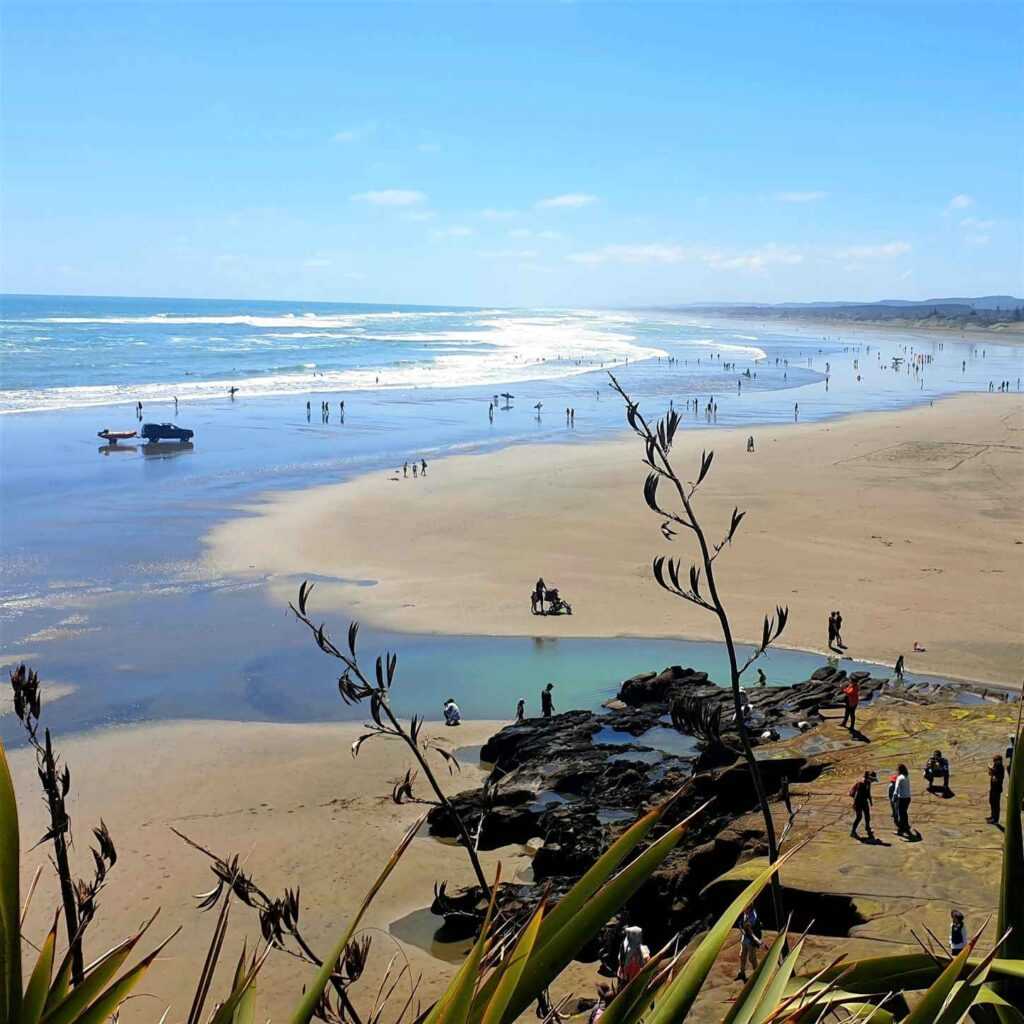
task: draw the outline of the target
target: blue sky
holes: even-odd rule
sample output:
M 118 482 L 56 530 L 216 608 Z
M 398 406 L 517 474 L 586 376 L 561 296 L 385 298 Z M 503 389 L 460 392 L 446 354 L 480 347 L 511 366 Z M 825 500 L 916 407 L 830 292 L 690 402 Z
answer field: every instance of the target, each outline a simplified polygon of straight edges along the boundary
M 844 299 L 1024 291 L 1022 235 L 1024 5 L 1019 4 L 885 3 L 467 4 L 53 4 L 4 3 L 2 18 L 2 291 L 506 305 L 571 305 Z

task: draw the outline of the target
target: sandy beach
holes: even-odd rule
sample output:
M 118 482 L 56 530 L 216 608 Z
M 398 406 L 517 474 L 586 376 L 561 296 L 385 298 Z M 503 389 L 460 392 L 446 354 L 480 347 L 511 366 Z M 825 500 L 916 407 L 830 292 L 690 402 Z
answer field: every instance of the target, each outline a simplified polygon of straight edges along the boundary
M 193 894 L 208 891 L 215 882 L 205 860 L 169 831 L 172 826 L 224 856 L 238 853 L 246 869 L 267 892 L 278 897 L 286 887 L 301 886 L 301 928 L 313 948 L 324 950 L 336 939 L 406 830 L 427 808 L 417 804 L 395 805 L 390 798 L 391 785 L 413 761 L 397 740 L 377 740 L 365 744 L 354 761 L 349 746 L 363 730 L 359 725 L 293 725 L 187 721 L 108 730 L 56 741 L 72 772 L 71 812 L 75 842 L 74 867 L 81 875 L 91 871 L 90 828 L 105 819 L 119 853 L 86 944 L 93 956 L 138 927 L 142 918 L 161 908 L 146 949 L 181 925 L 182 929 L 140 988 L 152 998 L 131 999 L 122 1010 L 123 1021 L 155 1021 L 170 1003 L 172 1021 L 185 1019 L 214 924 L 214 914 L 198 912 Z M 373 955 L 359 990 L 369 1005 L 391 957 L 408 958 L 413 977 L 423 974 L 423 998 L 435 996 L 451 971 L 412 943 L 399 944 L 387 933 L 392 923 L 431 905 L 434 882 L 447 879 L 453 887 L 472 881 L 467 859 L 456 849 L 425 836 L 416 840 L 365 917 L 365 933 L 373 937 Z M 311 969 L 278 952 L 266 964 L 259 986 L 259 1019 L 286 1020 Z M 32 755 L 22 748 L 9 753 L 20 807 L 22 851 L 29 851 L 46 829 Z M 45 871 L 31 908 L 27 934 L 38 939 L 44 935 L 56 905 L 57 893 L 45 846 L 22 854 L 23 893 L 39 863 Z M 244 935 L 252 942 L 260 934 L 255 912 L 237 902 L 214 995 L 225 993 Z M 447 746 L 481 743 L 503 723 L 472 722 L 456 730 L 427 726 Z M 506 880 L 530 863 L 520 850 L 511 848 L 481 855 L 488 873 L 500 862 Z M 483 775 L 477 766 L 466 766 L 459 775 L 438 772 L 451 792 L 478 785 Z
M 715 449 L 715 466 L 699 492 L 698 511 L 712 536 L 725 530 L 734 504 L 748 513 L 733 544 L 716 565 L 737 638 L 756 641 L 764 613 L 786 604 L 792 613 L 784 644 L 808 650 L 825 650 L 827 613 L 840 608 L 850 656 L 889 664 L 904 653 L 908 670 L 1019 687 L 1024 663 L 1024 401 L 1019 395 L 957 396 L 906 411 L 865 415 L 825 423 L 755 428 L 756 453 L 745 452 L 748 429 L 682 432 L 675 445 L 676 464 L 695 475 L 702 448 Z M 674 636 L 719 639 L 712 616 L 659 591 L 650 574 L 651 556 L 672 553 L 688 564 L 693 554 L 685 536 L 671 546 L 660 537 L 657 518 L 643 504 L 641 450 L 635 438 L 584 445 L 519 446 L 489 455 L 452 457 L 432 463 L 426 480 L 401 479 L 401 472 L 373 473 L 353 482 L 274 496 L 207 536 L 207 559 L 216 570 L 254 576 L 309 574 L 378 581 L 372 586 L 320 583 L 318 609 L 342 609 L 373 624 L 404 631 L 537 636 Z M 531 616 L 528 595 L 540 575 L 573 603 L 572 618 Z M 292 596 L 293 580 L 279 580 L 268 589 L 282 604 Z M 927 653 L 912 653 L 915 640 Z

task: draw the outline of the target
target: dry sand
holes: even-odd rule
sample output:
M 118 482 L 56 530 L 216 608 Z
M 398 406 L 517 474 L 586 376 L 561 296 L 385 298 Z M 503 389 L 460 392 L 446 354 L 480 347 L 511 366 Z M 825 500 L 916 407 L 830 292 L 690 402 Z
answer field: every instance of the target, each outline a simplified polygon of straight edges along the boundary
M 171 825 L 222 855 L 239 854 L 247 870 L 271 895 L 301 884 L 301 926 L 315 949 L 326 950 L 339 936 L 402 835 L 426 808 L 391 803 L 391 784 L 412 761 L 399 741 L 378 739 L 366 744 L 354 761 L 349 746 L 362 729 L 356 724 L 304 725 L 186 721 L 104 731 L 56 741 L 72 771 L 71 805 L 77 874 L 91 871 L 90 828 L 104 818 L 120 854 L 88 938 L 87 952 L 94 956 L 132 931 L 157 908 L 162 908 L 146 948 L 181 924 L 184 928 L 153 968 L 141 989 L 153 997 L 129 1001 L 121 1015 L 125 1022 L 158 1020 L 167 1004 L 172 1006 L 169 1022 L 185 1020 L 214 923 L 213 913 L 200 914 L 191 895 L 211 889 L 214 880 L 205 860 L 170 832 Z M 374 942 L 370 966 L 358 990 L 368 1006 L 391 956 L 408 957 L 415 975 L 423 974 L 423 997 L 436 996 L 452 968 L 412 945 L 399 944 L 387 935 L 390 923 L 431 905 L 433 883 L 447 878 L 454 887 L 473 880 L 463 852 L 425 836 L 415 840 L 368 913 L 363 926 Z M 45 868 L 30 910 L 27 935 L 40 941 L 57 905 L 57 889 L 45 848 L 27 852 L 45 831 L 44 814 L 31 753 L 23 748 L 10 754 L 21 814 L 23 894 L 38 864 Z M 259 986 L 259 1019 L 287 1020 L 312 969 L 276 952 L 266 966 Z M 255 912 L 237 903 L 214 995 L 225 993 L 244 934 L 251 944 L 260 936 Z M 455 730 L 427 727 L 448 745 L 482 743 L 501 723 L 473 722 Z M 506 880 L 529 863 L 520 849 L 511 848 L 481 855 L 488 873 L 501 861 Z M 474 765 L 452 779 L 440 768 L 450 792 L 478 785 L 482 774 Z
M 1024 402 L 1019 395 L 971 395 L 895 413 L 876 413 L 820 424 L 755 428 L 757 453 L 745 453 L 747 430 L 681 431 L 674 452 L 675 463 L 693 477 L 703 447 L 715 449 L 715 464 L 699 493 L 697 508 L 712 538 L 726 529 L 734 503 L 748 513 L 733 544 L 715 565 L 737 637 L 756 641 L 764 614 L 779 603 L 790 607 L 786 646 L 823 651 L 828 612 L 841 608 L 850 655 L 890 664 L 903 652 L 908 670 L 1020 686 L 1024 661 Z M 688 564 L 694 554 L 689 535 L 667 544 L 640 494 L 645 472 L 639 443 L 633 438 L 593 444 L 531 446 L 434 461 L 425 481 L 378 472 L 349 483 L 275 496 L 210 534 L 208 556 L 220 571 L 272 576 L 273 599 L 292 598 L 295 573 L 377 580 L 375 587 L 320 584 L 316 607 L 342 609 L 377 625 L 405 631 L 548 636 L 674 636 L 719 639 L 714 617 L 658 590 L 649 567 L 654 554 L 675 554 Z M 532 617 L 528 596 L 539 574 L 574 605 L 573 617 Z M 928 651 L 912 654 L 915 640 Z

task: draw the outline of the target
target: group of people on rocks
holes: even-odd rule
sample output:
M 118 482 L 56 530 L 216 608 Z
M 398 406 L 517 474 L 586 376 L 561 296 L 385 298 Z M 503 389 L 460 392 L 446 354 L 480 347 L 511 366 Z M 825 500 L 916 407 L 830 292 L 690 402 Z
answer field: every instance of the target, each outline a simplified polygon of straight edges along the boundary
M 916 833 L 910 824 L 909 811 L 911 800 L 910 772 L 906 764 L 900 763 L 890 777 L 887 794 L 896 834 L 906 838 L 916 838 Z M 1015 736 L 1010 736 L 1008 745 L 1004 754 L 995 754 L 987 768 L 989 812 L 987 823 L 999 826 L 1002 796 L 1006 774 L 1012 762 L 1015 746 Z M 867 769 L 861 778 L 852 785 L 848 795 L 852 798 L 853 821 L 850 833 L 851 837 L 861 839 L 858 830 L 862 820 L 866 829 L 868 842 L 876 839 L 871 824 L 871 810 L 873 802 L 871 785 L 878 780 L 877 772 Z M 949 760 L 936 748 L 922 769 L 928 793 L 938 792 L 947 797 L 952 797 L 949 785 L 950 775 Z

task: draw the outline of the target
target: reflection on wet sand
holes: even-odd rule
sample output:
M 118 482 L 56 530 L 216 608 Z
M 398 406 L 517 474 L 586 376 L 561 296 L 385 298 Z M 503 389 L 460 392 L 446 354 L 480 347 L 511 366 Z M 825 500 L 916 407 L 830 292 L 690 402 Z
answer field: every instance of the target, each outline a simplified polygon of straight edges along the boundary
M 147 458 L 171 458 L 194 450 L 193 442 L 166 441 L 168 442 L 151 442 L 142 446 L 143 455 Z
M 107 456 L 113 453 L 130 452 L 137 452 L 139 446 L 135 445 L 130 445 L 115 443 L 110 444 L 105 444 L 98 447 L 98 452 L 103 455 Z

